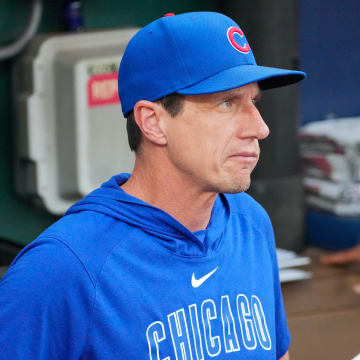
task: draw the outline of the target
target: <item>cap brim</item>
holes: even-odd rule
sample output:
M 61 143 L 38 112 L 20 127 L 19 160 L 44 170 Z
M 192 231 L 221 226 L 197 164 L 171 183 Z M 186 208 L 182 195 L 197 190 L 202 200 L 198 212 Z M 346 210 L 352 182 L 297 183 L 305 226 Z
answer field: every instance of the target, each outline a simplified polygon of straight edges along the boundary
M 252 65 L 243 65 L 224 70 L 191 86 L 176 91 L 177 93 L 185 95 L 208 94 L 228 90 L 247 85 L 254 82 L 258 82 L 261 89 L 265 90 L 289 85 L 300 81 L 306 77 L 305 72 L 275 68 Z

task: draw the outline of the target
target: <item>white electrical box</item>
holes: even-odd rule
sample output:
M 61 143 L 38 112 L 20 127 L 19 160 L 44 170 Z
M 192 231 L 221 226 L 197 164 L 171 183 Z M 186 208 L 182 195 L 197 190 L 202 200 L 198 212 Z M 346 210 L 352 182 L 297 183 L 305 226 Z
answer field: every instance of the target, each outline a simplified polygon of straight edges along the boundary
M 122 55 L 129 40 L 136 33 L 137 29 L 121 29 L 116 30 L 66 35 L 41 36 L 33 40 L 28 49 L 14 66 L 14 70 L 15 154 L 15 169 L 16 191 L 21 195 L 43 205 L 51 213 L 60 215 L 64 213 L 68 207 L 113 175 L 120 172 L 132 172 L 135 157 L 131 152 L 128 144 L 125 119 L 123 118 L 117 92 L 117 72 Z

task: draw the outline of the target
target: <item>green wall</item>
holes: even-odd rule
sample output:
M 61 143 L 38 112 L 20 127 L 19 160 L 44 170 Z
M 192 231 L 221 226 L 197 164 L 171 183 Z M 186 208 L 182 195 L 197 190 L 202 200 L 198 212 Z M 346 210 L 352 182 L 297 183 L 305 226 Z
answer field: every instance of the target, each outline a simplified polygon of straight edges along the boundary
M 12 60 L 0 61 L 0 239 L 20 245 L 25 245 L 35 238 L 44 229 L 57 219 L 43 210 L 32 206 L 16 196 L 13 190 L 12 141 L 12 128 L 13 118 L 11 106 L 11 75 Z M 87 29 L 98 29 L 125 26 L 142 26 L 169 12 L 180 13 L 190 11 L 198 11 L 203 10 L 216 11 L 219 3 L 215 0 L 154 1 L 84 0 L 83 5 L 84 21 Z M 30 8 L 30 0 L 0 0 L 0 46 L 6 45 L 16 38 L 22 31 L 24 24 L 26 24 Z M 61 0 L 44 1 L 44 10 L 39 32 L 54 32 L 61 31 Z

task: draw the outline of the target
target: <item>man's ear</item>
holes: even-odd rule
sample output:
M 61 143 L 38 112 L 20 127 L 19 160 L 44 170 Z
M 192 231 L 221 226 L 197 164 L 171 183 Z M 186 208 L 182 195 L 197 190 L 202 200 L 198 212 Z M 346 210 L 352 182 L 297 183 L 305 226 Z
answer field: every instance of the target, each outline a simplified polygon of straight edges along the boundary
M 161 120 L 161 116 L 165 111 L 160 104 L 159 104 L 145 100 L 141 100 L 135 104 L 133 112 L 134 112 L 134 118 L 138 126 L 141 130 L 144 136 L 150 141 L 158 145 L 163 145 L 167 144 L 167 140 L 165 131 L 163 124 Z

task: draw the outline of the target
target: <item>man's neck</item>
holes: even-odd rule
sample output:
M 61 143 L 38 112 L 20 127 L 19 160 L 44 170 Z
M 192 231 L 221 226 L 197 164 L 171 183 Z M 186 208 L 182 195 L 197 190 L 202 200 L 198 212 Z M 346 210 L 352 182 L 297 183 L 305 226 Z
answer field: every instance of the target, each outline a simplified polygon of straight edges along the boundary
M 120 186 L 124 191 L 130 195 L 140 199 L 149 204 L 159 208 L 168 213 L 181 223 L 192 232 L 202 230 L 206 228 L 210 220 L 212 209 L 218 193 L 206 193 L 202 192 L 195 186 L 186 182 L 181 176 L 176 176 L 176 173 L 167 171 L 161 167 L 144 166 L 143 162 L 140 167 L 138 159 L 134 171 L 128 181 Z

